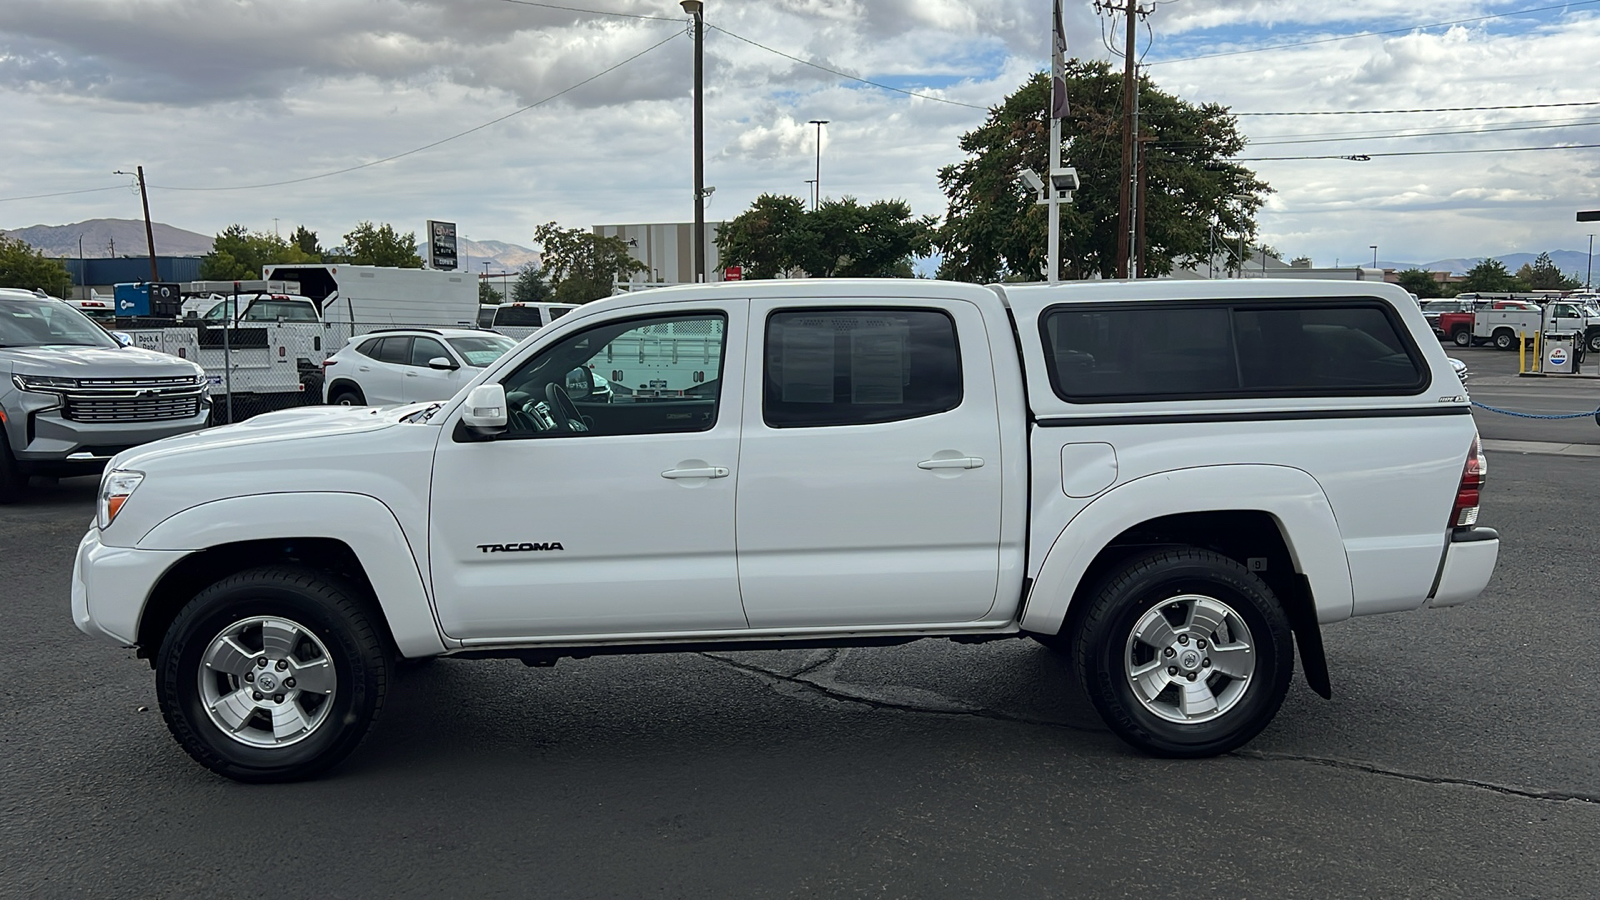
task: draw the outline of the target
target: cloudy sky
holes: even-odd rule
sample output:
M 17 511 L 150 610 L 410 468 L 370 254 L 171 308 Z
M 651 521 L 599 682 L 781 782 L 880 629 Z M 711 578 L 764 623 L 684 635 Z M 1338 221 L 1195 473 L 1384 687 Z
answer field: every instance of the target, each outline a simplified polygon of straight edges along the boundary
M 531 244 L 534 226 L 679 221 L 692 217 L 690 158 L 691 41 L 674 0 L 558 0 L 556 8 L 507 0 L 5 0 L 0 23 L 0 120 L 6 123 L 0 181 L 0 228 L 139 215 L 138 197 L 113 170 L 145 165 L 155 219 L 208 234 L 237 221 L 259 231 L 305 223 L 330 243 L 362 218 L 420 232 L 427 218 L 453 219 L 468 238 Z M 1600 148 L 1483 153 L 1436 153 L 1600 143 L 1600 2 L 1447 0 L 1423 6 L 1388 0 L 1160 0 L 1139 45 L 1160 87 L 1192 101 L 1217 101 L 1242 114 L 1577 104 L 1528 108 L 1371 115 L 1242 115 L 1248 158 L 1370 154 L 1370 161 L 1262 159 L 1251 164 L 1277 190 L 1260 218 L 1268 243 L 1326 266 L 1372 259 L 1416 261 L 1588 247 L 1574 210 L 1600 208 Z M 763 191 L 806 196 L 815 158 L 813 119 L 828 119 L 821 158 L 824 194 L 906 198 L 918 213 L 943 213 L 936 169 L 960 158 L 956 140 L 1031 72 L 1047 67 L 1048 0 L 707 0 L 707 183 L 716 187 L 707 218 L 732 217 Z M 1085 0 L 1064 3 L 1073 55 L 1111 59 L 1101 33 L 1110 23 Z M 794 61 L 780 53 L 937 99 L 924 99 L 865 85 Z

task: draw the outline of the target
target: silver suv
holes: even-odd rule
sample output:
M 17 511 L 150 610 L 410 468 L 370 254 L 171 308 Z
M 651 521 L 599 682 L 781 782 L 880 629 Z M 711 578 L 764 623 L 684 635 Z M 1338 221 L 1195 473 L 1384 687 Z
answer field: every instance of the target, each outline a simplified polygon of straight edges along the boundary
M 16 289 L 0 289 L 0 502 L 12 501 L 32 474 L 55 476 L 97 474 L 114 454 L 143 443 L 205 427 L 210 413 L 209 384 L 201 367 L 190 361 L 158 352 L 124 345 L 67 303 Z

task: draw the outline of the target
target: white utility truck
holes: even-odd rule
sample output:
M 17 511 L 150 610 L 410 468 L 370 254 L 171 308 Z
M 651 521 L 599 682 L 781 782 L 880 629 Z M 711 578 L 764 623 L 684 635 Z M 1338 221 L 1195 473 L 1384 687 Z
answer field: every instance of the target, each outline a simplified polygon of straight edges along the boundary
M 449 401 L 384 408 L 322 408 L 284 412 L 119 453 L 103 476 L 98 515 L 77 551 L 70 603 L 77 628 L 152 660 L 159 703 L 172 734 L 198 763 L 242 782 L 310 777 L 350 754 L 375 720 L 397 661 L 445 656 L 518 658 L 533 666 L 609 653 L 896 644 L 932 637 L 973 643 L 1024 637 L 1068 649 L 1095 708 L 1118 736 L 1149 753 L 1187 758 L 1222 753 L 1247 743 L 1273 720 L 1291 682 L 1296 646 L 1310 687 L 1331 695 L 1320 629 L 1354 616 L 1462 604 L 1485 589 L 1497 560 L 1498 534 L 1476 524 L 1485 463 L 1462 385 L 1415 303 L 1396 285 L 1266 279 L 986 287 L 921 280 L 814 279 L 693 285 L 609 298 L 574 310 L 489 366 Z M 623 385 L 666 383 L 641 397 L 603 388 L 594 373 Z
M 478 279 L 470 274 L 443 270 L 347 265 L 264 265 L 263 278 L 272 282 L 283 281 L 292 292 L 315 303 L 332 336 L 328 354 L 343 346 L 350 337 L 376 329 L 432 326 L 475 327 L 478 310 Z
M 1531 342 L 1536 333 L 1554 333 L 1579 335 L 1590 350 L 1600 352 L 1600 310 L 1592 302 L 1564 299 L 1549 302 L 1542 308 L 1528 309 L 1492 308 L 1477 309 L 1473 314 L 1472 344 L 1492 343 L 1498 349 L 1515 349 L 1520 338 Z M 1464 345 L 1458 337 L 1455 343 Z

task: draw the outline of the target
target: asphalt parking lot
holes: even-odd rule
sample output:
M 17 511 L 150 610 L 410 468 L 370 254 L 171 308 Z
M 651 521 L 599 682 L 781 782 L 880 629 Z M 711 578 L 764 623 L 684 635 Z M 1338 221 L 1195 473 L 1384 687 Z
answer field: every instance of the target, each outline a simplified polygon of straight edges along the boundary
M 1467 607 L 1356 620 L 1326 629 L 1335 696 L 1326 703 L 1297 682 L 1275 724 L 1244 751 L 1212 760 L 1176 763 L 1137 756 L 1105 732 L 1059 657 L 1026 639 L 974 646 L 932 640 L 892 649 L 600 658 L 533 670 L 509 661 L 446 661 L 401 679 L 367 745 L 327 779 L 259 788 L 229 783 L 190 763 L 164 730 L 147 664 L 76 633 L 66 610 L 71 551 L 91 516 L 93 483 L 82 479 L 37 488 L 30 500 L 0 513 L 0 881 L 0 896 L 76 897 L 775 896 L 1593 897 L 1600 832 L 1600 667 L 1595 667 L 1597 460 L 1570 456 L 1493 453 L 1483 518 L 1505 536 L 1500 566 L 1485 596 Z

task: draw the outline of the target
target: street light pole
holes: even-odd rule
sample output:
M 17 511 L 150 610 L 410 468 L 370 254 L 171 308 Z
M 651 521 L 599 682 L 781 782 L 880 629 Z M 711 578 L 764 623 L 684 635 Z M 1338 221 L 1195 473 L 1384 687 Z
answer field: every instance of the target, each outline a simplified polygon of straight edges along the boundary
M 1368 245 L 1373 252 L 1373 263 L 1372 268 L 1377 269 L 1378 267 L 1378 252 L 1377 254 L 1378 246 L 1376 245 Z
M 693 134 L 695 214 L 693 243 L 695 282 L 701 283 L 706 281 L 704 205 L 705 199 L 703 153 L 703 2 L 699 0 L 679 0 L 683 10 L 692 17 L 694 48 Z
M 809 124 L 816 125 L 816 162 L 813 201 L 813 211 L 817 208 L 820 203 L 821 194 L 820 181 L 820 158 L 822 134 L 822 126 L 829 123 L 829 120 L 810 120 Z
M 816 183 L 816 179 L 808 179 L 804 181 L 808 186 L 809 199 L 811 200 L 812 207 L 814 210 L 816 203 L 816 191 L 815 187 Z
M 1592 290 L 1592 264 L 1593 256 L 1594 234 L 1589 234 L 1589 246 L 1587 267 L 1585 283 L 1586 290 Z M 80 247 L 81 245 L 81 237 L 80 239 Z

